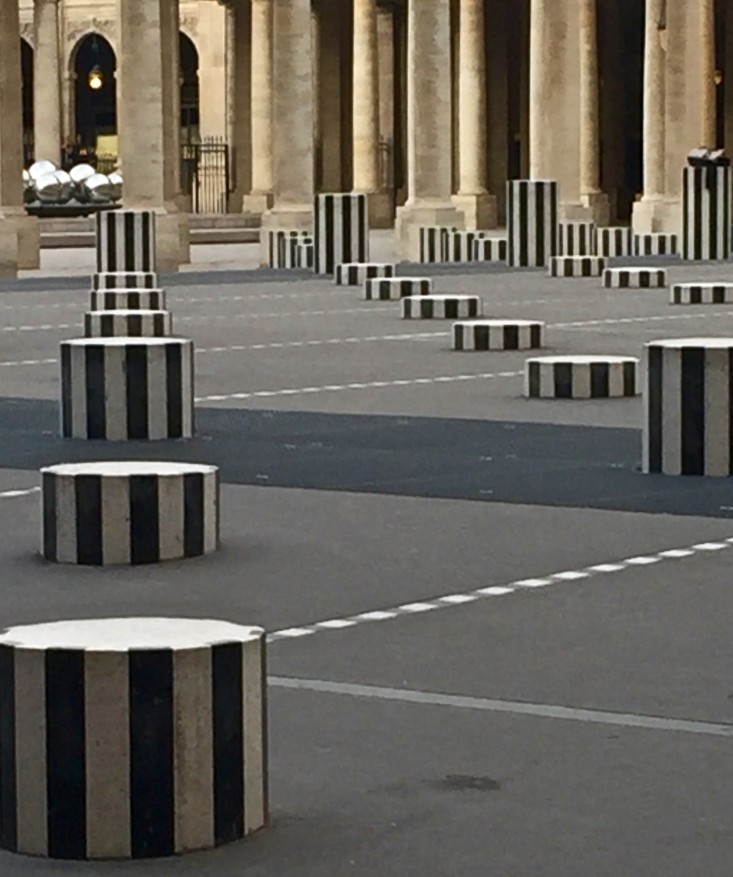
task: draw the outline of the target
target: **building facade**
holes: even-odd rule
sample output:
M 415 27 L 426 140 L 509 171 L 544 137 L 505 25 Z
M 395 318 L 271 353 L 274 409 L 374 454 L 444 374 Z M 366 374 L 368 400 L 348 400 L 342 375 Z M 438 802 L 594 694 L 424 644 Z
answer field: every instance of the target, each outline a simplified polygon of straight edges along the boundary
M 644 231 L 676 230 L 680 223 L 681 171 L 690 148 L 733 143 L 733 59 L 733 0 L 226 0 L 121 0 L 93 4 L 86 0 L 20 0 L 0 0 L 0 46 L 19 45 L 18 71 L 10 53 L 0 69 L 0 214 L 17 206 L 14 185 L 3 179 L 31 157 L 58 159 L 63 149 L 90 148 L 122 165 L 127 202 L 152 204 L 170 215 L 186 204 L 180 197 L 181 150 L 187 141 L 218 137 L 231 150 L 233 171 L 228 209 L 262 215 L 263 226 L 307 228 L 312 222 L 312 201 L 315 191 L 367 191 L 374 226 L 396 225 L 401 251 L 413 253 L 416 228 L 427 223 L 487 227 L 503 224 L 506 179 L 529 176 L 559 180 L 563 215 L 568 218 L 594 218 L 601 223 L 629 223 Z M 155 113 L 157 140 L 134 130 Z M 156 193 L 136 179 L 149 179 L 162 174 Z M 141 106 L 143 94 L 154 95 L 154 108 Z M 145 21 L 157 36 L 139 30 Z

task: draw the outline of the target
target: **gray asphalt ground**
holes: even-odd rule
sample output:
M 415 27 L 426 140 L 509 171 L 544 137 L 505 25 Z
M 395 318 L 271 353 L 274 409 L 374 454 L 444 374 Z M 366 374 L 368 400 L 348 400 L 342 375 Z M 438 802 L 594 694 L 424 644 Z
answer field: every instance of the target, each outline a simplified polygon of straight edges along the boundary
M 523 353 L 458 354 L 449 350 L 449 321 L 401 321 L 398 303 L 365 303 L 358 288 L 336 288 L 328 279 L 260 272 L 192 272 L 166 281 L 176 331 L 196 341 L 200 436 L 196 441 L 129 448 L 133 456 L 219 461 L 223 470 L 223 549 L 210 558 L 158 566 L 99 570 L 46 565 L 37 556 L 39 519 L 36 466 L 69 458 L 124 457 L 125 446 L 59 441 L 53 435 L 58 341 L 75 335 L 88 298 L 85 279 L 32 278 L 0 283 L 0 544 L 3 626 L 57 618 L 150 614 L 221 618 L 264 626 L 273 636 L 269 647 L 272 827 L 241 844 L 173 860 L 138 863 L 55 863 L 0 854 L 0 875 L 210 875 L 214 877 L 488 877 L 730 877 L 733 843 L 730 821 L 733 702 L 731 675 L 733 492 L 727 480 L 648 478 L 638 473 L 640 400 L 533 402 L 521 398 Z M 605 291 L 598 280 L 551 280 L 539 272 L 434 268 L 436 292 L 479 293 L 489 316 L 545 319 L 550 353 L 640 354 L 644 342 L 664 337 L 733 333 L 733 306 L 670 306 L 667 290 Z M 733 279 L 732 266 L 673 266 L 670 279 Z

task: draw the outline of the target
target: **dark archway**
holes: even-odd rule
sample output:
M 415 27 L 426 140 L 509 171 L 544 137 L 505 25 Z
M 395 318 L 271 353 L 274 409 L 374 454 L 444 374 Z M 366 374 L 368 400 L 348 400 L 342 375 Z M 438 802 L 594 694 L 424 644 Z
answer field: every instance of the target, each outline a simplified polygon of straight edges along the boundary
M 199 102 L 199 80 L 198 76 L 199 64 L 199 55 L 194 43 L 185 33 L 180 32 L 180 71 L 181 93 L 181 135 L 183 143 L 193 143 L 199 140 L 200 121 Z
M 34 123 L 34 51 L 32 47 L 25 39 L 21 38 L 22 99 L 23 136 L 24 158 L 24 163 L 27 167 L 32 162 L 34 153 L 34 139 L 33 135 Z
M 116 57 L 111 45 L 104 37 L 96 33 L 90 33 L 80 40 L 71 56 L 75 82 L 75 117 L 76 147 L 102 153 L 110 152 L 109 140 L 105 142 L 101 138 L 113 138 L 117 133 L 116 80 Z

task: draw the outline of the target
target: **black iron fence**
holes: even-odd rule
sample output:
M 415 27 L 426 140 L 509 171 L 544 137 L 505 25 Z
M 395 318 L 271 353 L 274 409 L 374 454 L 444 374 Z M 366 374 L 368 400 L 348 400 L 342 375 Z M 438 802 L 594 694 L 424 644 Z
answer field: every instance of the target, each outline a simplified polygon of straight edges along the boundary
M 181 167 L 183 193 L 191 197 L 192 209 L 193 213 L 221 214 L 227 212 L 229 196 L 233 190 L 232 160 L 230 147 L 222 137 L 208 137 L 199 142 L 182 144 Z

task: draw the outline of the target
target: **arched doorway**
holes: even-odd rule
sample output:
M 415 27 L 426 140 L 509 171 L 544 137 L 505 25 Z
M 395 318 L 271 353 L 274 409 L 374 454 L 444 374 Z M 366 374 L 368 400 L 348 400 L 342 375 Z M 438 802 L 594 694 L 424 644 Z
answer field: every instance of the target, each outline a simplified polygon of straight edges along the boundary
M 33 131 L 34 125 L 34 50 L 25 39 L 21 38 L 22 101 L 23 135 L 24 165 L 28 166 L 33 161 L 34 153 Z
M 181 32 L 179 43 L 180 47 L 181 115 L 181 138 L 183 144 L 196 142 L 200 139 L 199 92 L 199 80 L 198 76 L 199 64 L 199 54 L 194 43 L 185 33 Z
M 112 163 L 116 161 L 117 141 L 116 78 L 116 56 L 109 42 L 100 34 L 90 33 L 80 40 L 72 54 L 72 67 L 75 86 L 75 111 L 74 116 L 75 138 L 74 146 L 82 159 L 92 153 L 102 163 Z

